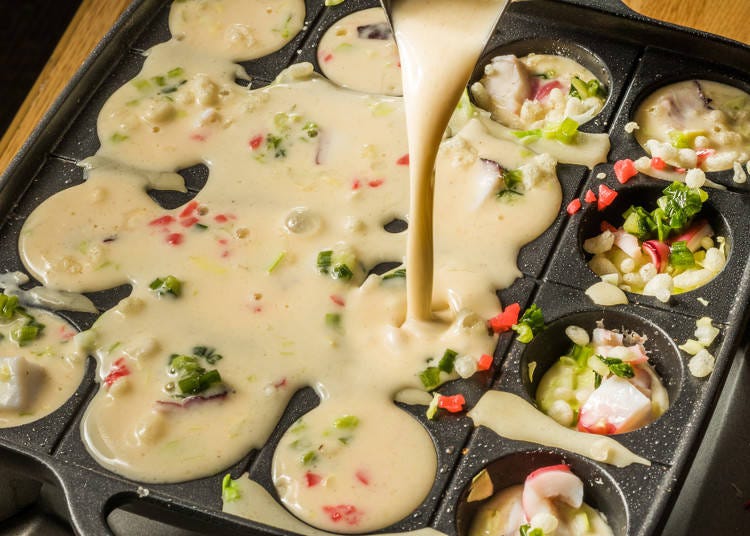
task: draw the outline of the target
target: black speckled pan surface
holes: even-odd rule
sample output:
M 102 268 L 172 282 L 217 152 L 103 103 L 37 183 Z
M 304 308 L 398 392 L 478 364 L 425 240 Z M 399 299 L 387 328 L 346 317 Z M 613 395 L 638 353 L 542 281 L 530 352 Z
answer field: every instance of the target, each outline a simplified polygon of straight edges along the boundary
M 620 191 L 619 202 L 604 215 L 588 208 L 569 218 L 564 210 L 544 234 L 523 249 L 518 262 L 524 276 L 500 295 L 504 302 L 539 303 L 549 324 L 547 332 L 527 346 L 504 334 L 496 351 L 494 371 L 445 388 L 465 393 L 470 406 L 488 388 L 506 390 L 532 400 L 535 386 L 524 372 L 532 360 L 542 372 L 560 353 L 564 327 L 572 323 L 589 327 L 603 317 L 608 327 L 626 327 L 649 335 L 654 366 L 664 379 L 671 398 L 671 409 L 650 426 L 617 437 L 623 444 L 654 462 L 652 466 L 611 467 L 556 449 L 504 439 L 483 428 L 475 429 L 466 416 L 449 416 L 425 423 L 423 408 L 404 407 L 425 425 L 436 442 L 440 468 L 430 495 L 416 512 L 387 531 L 403 531 L 430 526 L 452 535 L 464 535 L 475 505 L 463 503 L 466 487 L 476 473 L 486 467 L 497 487 L 520 483 L 528 472 L 542 465 L 566 461 L 585 481 L 587 502 L 605 512 L 617 536 L 659 534 L 695 455 L 730 366 L 743 338 L 750 295 L 750 197 L 746 188 L 732 184 L 731 172 L 711 173 L 708 177 L 729 187 L 728 191 L 710 191 L 709 217 L 728 239 L 732 250 L 725 270 L 705 287 L 673 298 L 668 306 L 648 297 L 629 295 L 631 304 L 604 309 L 592 304 L 582 292 L 596 279 L 587 268 L 580 244 L 604 217 L 614 220 L 629 199 L 652 200 L 664 184 L 639 176 L 623 187 L 615 181 L 611 163 L 620 158 L 642 156 L 643 150 L 623 130 L 641 99 L 661 84 L 694 77 L 714 79 L 749 90 L 750 49 L 727 40 L 651 21 L 629 11 L 623 4 L 606 0 L 531 0 L 510 5 L 481 62 L 498 52 L 556 52 L 574 57 L 605 81 L 611 93 L 601 114 L 584 128 L 592 132 L 609 132 L 613 147 L 607 163 L 591 171 L 579 166 L 561 165 L 558 170 L 566 205 L 596 182 L 599 171 L 608 174 L 604 182 Z M 88 455 L 79 437 L 78 424 L 85 405 L 96 389 L 92 362 L 77 393 L 59 410 L 33 424 L 0 430 L 0 465 L 11 466 L 35 478 L 55 483 L 64 490 L 75 531 L 86 536 L 109 533 L 104 519 L 112 509 L 121 506 L 170 523 L 210 534 L 288 534 L 221 513 L 220 482 L 224 472 L 237 476 L 247 471 L 271 491 L 270 462 L 273 449 L 286 427 L 318 401 L 309 389 L 297 393 L 267 445 L 216 476 L 180 484 L 149 485 L 146 497 L 135 483 L 104 470 Z M 15 245 L 24 218 L 47 197 L 84 179 L 75 162 L 97 151 L 96 117 L 107 97 L 136 74 L 143 63 L 142 50 L 169 38 L 167 25 L 168 3 L 163 0 L 136 0 L 94 53 L 0 180 L 0 271 L 23 270 Z M 324 8 L 322 0 L 307 0 L 307 29 L 276 54 L 242 64 L 253 77 L 253 88 L 268 84 L 282 68 L 295 61 L 316 61 L 316 46 L 324 30 L 344 14 L 378 4 L 370 0 L 349 0 L 334 8 Z M 677 346 L 691 336 L 697 316 L 711 315 L 722 332 L 712 349 L 718 361 L 714 373 L 705 380 L 692 377 Z M 129 292 L 128 286 L 90 295 L 101 311 L 109 308 Z M 192 197 L 206 182 L 206 167 L 198 166 L 183 171 Z M 95 315 L 65 314 L 79 329 L 87 329 L 95 319 Z M 157 200 L 167 206 L 178 206 L 186 199 L 171 192 Z M 709 300 L 709 307 L 699 304 L 698 297 Z

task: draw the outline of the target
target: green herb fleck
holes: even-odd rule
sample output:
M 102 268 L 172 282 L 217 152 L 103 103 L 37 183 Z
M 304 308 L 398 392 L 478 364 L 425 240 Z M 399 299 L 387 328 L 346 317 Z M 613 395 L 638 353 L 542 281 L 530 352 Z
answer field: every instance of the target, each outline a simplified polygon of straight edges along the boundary
M 333 268 L 330 273 L 333 279 L 338 279 L 349 280 L 353 278 L 353 273 L 349 266 L 345 264 L 336 264 Z
M 518 323 L 512 326 L 512 329 L 518 333 L 517 340 L 522 343 L 529 343 L 539 333 L 545 329 L 544 318 L 541 309 L 535 304 L 533 304 L 525 310 Z
M 181 297 L 182 281 L 171 275 L 169 275 L 164 278 L 156 278 L 150 283 L 149 288 L 159 296 L 169 294 L 175 297 Z
M 278 267 L 281 264 L 285 257 L 287 253 L 286 251 L 281 251 L 267 269 L 267 274 L 272 274 Z
M 424 387 L 427 391 L 431 391 L 440 385 L 440 373 L 441 371 L 439 367 L 433 367 L 435 366 L 427 368 L 418 375 Z
M 406 278 L 406 268 L 399 268 L 382 275 L 382 280 L 387 280 L 401 278 Z
M 570 144 L 574 142 L 577 136 L 579 123 L 572 119 L 573 118 L 566 117 L 561 123 L 546 125 L 542 131 L 542 136 L 547 139 L 553 139 L 565 144 Z
M 684 241 L 679 241 L 672 243 L 669 256 L 669 264 L 674 267 L 682 269 L 692 267 L 695 265 L 695 257 L 692 251 L 687 247 L 687 243 Z
M 0 316 L 6 319 L 10 319 L 16 314 L 16 310 L 18 307 L 18 296 L 9 296 L 4 294 L 0 294 Z
M 193 348 L 193 355 L 173 354 L 169 357 L 168 369 L 169 374 L 176 376 L 176 382 L 169 382 L 173 388 L 167 389 L 174 397 L 179 398 L 198 394 L 206 391 L 211 388 L 222 384 L 222 379 L 218 370 L 208 370 L 200 363 L 201 358 L 211 365 L 223 358 L 220 354 L 215 353 L 215 349 L 204 346 L 197 346 Z M 180 390 L 178 394 L 174 392 L 174 383 Z
M 338 313 L 326 313 L 325 318 L 325 324 L 329 327 L 335 329 L 340 328 L 341 324 L 341 315 Z
M 319 128 L 317 124 L 313 122 L 309 121 L 303 127 L 303 131 L 306 132 L 307 136 L 311 138 L 317 137 L 319 133 Z
M 317 260 L 317 266 L 320 273 L 324 274 L 328 274 L 331 266 L 332 260 L 333 250 L 326 250 L 318 253 Z
M 226 474 L 222 482 L 222 498 L 224 502 L 233 502 L 239 500 L 241 497 L 241 495 L 238 483 L 232 479 L 230 474 Z
M 219 354 L 215 353 L 215 349 L 211 347 L 203 346 L 196 346 L 192 349 L 192 353 L 196 356 L 204 358 L 209 364 L 214 364 L 223 358 L 223 356 Z
M 545 536 L 544 531 L 540 528 L 533 528 L 533 530 L 529 524 L 524 524 L 519 527 L 519 532 L 520 536 Z
M 151 85 L 148 80 L 136 78 L 131 82 L 136 89 L 142 92 L 144 92 L 148 91 L 151 87 Z
M 274 154 L 275 158 L 283 158 L 287 156 L 286 148 L 283 147 L 282 144 L 284 140 L 279 136 L 269 133 L 266 137 L 266 145 Z
M 360 421 L 358 417 L 353 415 L 345 415 L 334 420 L 333 426 L 338 429 L 354 429 L 359 425 Z
M 505 186 L 497 192 L 497 197 L 501 199 L 505 199 L 523 195 L 523 173 L 520 169 L 512 170 L 501 168 L 501 173 L 500 175 Z
M 180 67 L 177 67 L 172 69 L 167 72 L 167 76 L 170 78 L 174 78 L 182 76 L 184 73 L 184 69 Z
M 454 350 L 450 349 L 446 349 L 443 355 L 438 364 L 438 368 L 444 372 L 449 373 L 453 372 L 454 368 L 455 360 L 458 354 Z
M 30 342 L 34 341 L 40 334 L 41 328 L 36 325 L 27 324 L 21 326 L 15 327 L 10 330 L 9 336 L 10 340 L 14 342 L 20 346 L 24 346 Z
M 598 355 L 597 356 L 603 363 L 607 365 L 610 371 L 615 375 L 622 378 L 632 378 L 635 374 L 632 365 L 625 363 L 620 358 L 609 358 Z
M 591 97 L 596 97 L 602 99 L 606 98 L 607 94 L 607 91 L 599 81 L 595 79 L 585 82 L 577 76 L 571 80 L 571 85 L 569 95 L 577 98 L 581 100 Z
M 531 141 L 533 141 L 538 138 L 542 135 L 542 129 L 532 129 L 530 130 L 512 131 L 511 133 L 516 137 L 520 139 L 525 143 Z

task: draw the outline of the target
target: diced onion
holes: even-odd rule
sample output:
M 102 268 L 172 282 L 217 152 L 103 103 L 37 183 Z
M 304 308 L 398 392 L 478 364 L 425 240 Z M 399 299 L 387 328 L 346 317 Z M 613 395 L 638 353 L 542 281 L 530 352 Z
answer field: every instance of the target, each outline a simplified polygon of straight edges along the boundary
M 596 304 L 606 306 L 621 304 L 628 304 L 628 299 L 624 292 L 619 288 L 613 284 L 602 281 L 589 287 L 585 292 L 588 297 Z

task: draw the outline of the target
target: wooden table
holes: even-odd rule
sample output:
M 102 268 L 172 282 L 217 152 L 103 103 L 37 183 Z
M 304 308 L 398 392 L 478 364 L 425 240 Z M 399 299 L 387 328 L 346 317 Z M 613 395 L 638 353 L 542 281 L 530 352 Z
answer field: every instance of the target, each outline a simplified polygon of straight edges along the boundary
M 82 4 L 7 131 L 0 140 L 0 172 L 4 170 L 44 114 L 93 48 L 112 25 L 131 0 L 83 0 Z M 750 44 L 750 0 L 725 0 L 721 2 L 705 0 L 623 0 L 634 10 L 658 19 L 711 32 Z

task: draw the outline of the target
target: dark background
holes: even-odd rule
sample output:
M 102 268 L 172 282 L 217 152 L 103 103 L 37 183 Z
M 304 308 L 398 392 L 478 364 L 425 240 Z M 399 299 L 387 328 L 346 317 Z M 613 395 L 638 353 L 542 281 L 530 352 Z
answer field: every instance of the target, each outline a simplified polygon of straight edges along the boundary
M 0 138 L 6 130 L 31 87 L 51 54 L 80 3 L 80 0 L 0 0 Z

